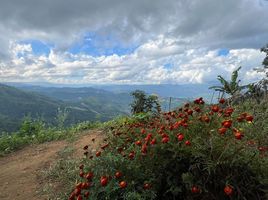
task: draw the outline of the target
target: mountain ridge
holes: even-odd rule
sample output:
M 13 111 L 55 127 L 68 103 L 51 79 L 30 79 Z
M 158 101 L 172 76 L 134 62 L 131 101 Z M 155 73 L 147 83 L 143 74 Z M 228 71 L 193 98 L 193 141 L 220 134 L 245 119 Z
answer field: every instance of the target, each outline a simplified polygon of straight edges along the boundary
M 106 121 L 111 119 L 119 115 L 127 115 L 126 110 L 121 109 L 112 103 L 108 105 L 102 106 L 103 101 L 99 101 L 98 98 L 93 101 L 93 99 L 86 99 L 82 101 L 67 101 L 60 99 L 54 98 L 51 96 L 40 93 L 33 91 L 27 91 L 3 84 L 0 84 L 0 132 L 5 131 L 17 131 L 24 117 L 29 115 L 34 119 L 38 118 L 42 119 L 49 124 L 56 125 L 55 119 L 57 116 L 58 109 L 67 110 L 68 114 L 68 118 L 66 120 L 66 125 L 70 125 L 76 123 L 84 121 Z

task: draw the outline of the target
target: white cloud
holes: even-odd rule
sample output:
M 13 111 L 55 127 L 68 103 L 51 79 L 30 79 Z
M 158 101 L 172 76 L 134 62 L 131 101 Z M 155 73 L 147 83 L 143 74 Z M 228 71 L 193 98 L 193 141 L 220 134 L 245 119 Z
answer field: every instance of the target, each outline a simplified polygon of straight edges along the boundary
M 260 65 L 264 55 L 260 53 L 258 49 L 267 42 L 268 34 L 268 7 L 264 0 L 201 0 L 186 1 L 182 0 L 112 0 L 75 0 L 49 0 L 43 1 L 29 0 L 25 1 L 17 0 L 9 0 L 1 3 L 0 12 L 0 81 L 42 81 L 68 83 L 183 83 L 191 82 L 196 83 L 208 82 L 215 79 L 219 73 L 228 77 L 233 70 L 239 66 L 243 66 L 240 77 L 247 82 L 257 79 L 261 74 L 249 70 Z M 87 33 L 94 33 L 100 37 L 113 36 L 117 41 L 107 40 L 100 42 L 99 46 L 106 48 L 117 44 L 139 46 L 133 53 L 126 55 L 94 56 L 83 54 L 73 55 L 67 51 L 74 44 L 83 43 Z M 48 56 L 34 55 L 31 44 L 23 44 L 19 41 L 32 39 L 54 44 Z M 219 48 L 226 48 L 231 50 L 227 56 L 218 56 Z M 168 64 L 170 68 L 164 66 Z M 85 40 L 93 40 L 89 38 Z
M 1 81 L 45 81 L 59 83 L 119 83 L 126 83 L 130 84 L 137 83 L 152 83 L 174 83 L 178 84 L 189 83 L 202 83 L 216 80 L 216 76 L 220 74 L 227 78 L 236 67 L 243 66 L 239 77 L 245 82 L 255 81 L 262 76 L 259 73 L 253 72 L 252 69 L 259 66 L 264 57 L 259 50 L 253 49 L 236 49 L 230 50 L 229 54 L 225 56 L 218 56 L 218 50 L 210 50 L 203 48 L 189 49 L 182 52 L 182 48 L 175 38 L 167 38 L 160 36 L 155 41 L 151 40 L 147 43 L 145 43 L 138 48 L 132 54 L 119 56 L 115 55 L 94 57 L 89 55 L 81 54 L 74 55 L 66 52 L 56 52 L 52 50 L 48 56 L 39 56 L 33 54 L 31 46 L 18 44 L 13 43 L 10 47 L 9 51 L 12 56 L 9 62 L 2 62 L 0 70 Z M 167 64 L 171 64 L 169 68 L 164 67 Z

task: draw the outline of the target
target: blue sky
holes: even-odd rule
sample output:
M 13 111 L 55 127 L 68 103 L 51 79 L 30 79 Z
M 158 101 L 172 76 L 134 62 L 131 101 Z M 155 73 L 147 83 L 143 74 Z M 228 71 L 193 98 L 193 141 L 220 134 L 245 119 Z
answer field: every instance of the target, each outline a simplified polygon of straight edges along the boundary
M 51 50 L 52 48 L 53 50 L 53 45 L 49 44 L 46 44 L 46 43 L 39 40 L 35 40 L 31 39 L 33 40 L 23 40 L 18 43 L 22 44 L 26 44 L 24 45 L 30 44 L 32 49 L 32 53 L 37 56 L 39 55 L 43 55 L 48 56 Z
M 120 56 L 132 54 L 138 47 L 138 45 L 134 45 L 134 44 L 126 46 L 122 45 L 119 41 L 115 39 L 110 36 L 104 37 L 100 37 L 96 34 L 87 34 L 82 40 L 72 45 L 67 51 L 68 53 L 75 54 L 83 54 L 90 55 L 95 57 L 100 56 L 110 56 L 114 54 Z M 39 40 L 25 40 L 18 43 L 22 44 L 26 44 L 24 45 L 30 44 L 32 49 L 32 53 L 37 56 L 43 55 L 47 56 L 51 53 L 49 52 L 54 48 L 54 44 L 46 44 L 46 43 Z M 218 50 L 218 56 L 227 56 L 229 53 L 229 49 L 223 48 Z M 173 64 L 169 62 L 165 64 L 164 63 L 164 68 L 168 69 L 172 69 L 173 65 Z M 23 55 L 19 54 L 18 56 L 19 58 Z
M 221 56 L 227 56 L 229 54 L 229 50 L 224 48 L 222 50 L 221 48 L 218 52 L 218 55 Z
M 115 54 L 119 55 L 120 56 L 130 54 L 134 52 L 138 45 L 130 44 L 125 45 L 121 43 L 122 42 L 111 35 L 107 35 L 101 36 L 96 33 L 86 33 L 82 39 L 78 42 L 72 45 L 68 50 L 69 53 L 76 54 L 83 53 L 88 55 L 97 56 L 109 56 Z
M 43 82 L 69 84 L 163 84 L 207 83 L 215 80 L 218 74 L 228 77 L 235 68 L 242 66 L 240 75 L 244 83 L 260 79 L 262 74 L 257 73 L 252 69 L 260 66 L 265 55 L 258 50 L 267 43 L 268 33 L 268 5 L 266 0 L 224 0 L 185 1 L 179 0 L 144 0 L 114 0 L 93 1 L 76 0 L 41 1 L 29 0 L 23 3 L 18 0 L 11 0 L 2 3 L 0 10 L 0 78 L 1 82 Z

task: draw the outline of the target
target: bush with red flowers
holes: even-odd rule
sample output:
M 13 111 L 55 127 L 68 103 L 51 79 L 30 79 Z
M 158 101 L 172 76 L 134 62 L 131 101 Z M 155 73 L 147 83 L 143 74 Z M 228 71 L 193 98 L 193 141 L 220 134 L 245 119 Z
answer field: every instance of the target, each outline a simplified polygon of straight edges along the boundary
M 218 105 L 207 106 L 202 98 L 198 98 L 193 103 L 189 103 L 177 110 L 152 117 L 145 113 L 145 117 L 134 117 L 109 125 L 107 143 L 103 144 L 106 148 L 100 148 L 96 154 L 87 154 L 84 158 L 76 186 L 68 199 L 112 199 L 158 199 L 169 200 L 173 199 L 184 200 L 203 199 L 216 200 L 233 199 L 238 200 L 247 199 L 254 200 L 267 198 L 267 184 L 268 170 L 267 147 L 264 141 L 268 137 L 255 131 L 254 116 L 249 113 L 239 112 L 234 108 L 228 107 L 222 98 Z

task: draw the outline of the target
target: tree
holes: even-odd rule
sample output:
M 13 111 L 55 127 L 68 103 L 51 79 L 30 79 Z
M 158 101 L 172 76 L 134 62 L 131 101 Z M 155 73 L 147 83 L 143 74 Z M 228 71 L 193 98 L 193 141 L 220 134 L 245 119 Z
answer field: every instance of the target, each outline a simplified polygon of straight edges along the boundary
M 235 95 L 240 93 L 240 91 L 248 87 L 248 85 L 246 85 L 240 86 L 239 84 L 241 80 L 237 80 L 238 76 L 238 72 L 241 68 L 240 66 L 239 68 L 233 71 L 232 73 L 231 80 L 229 82 L 226 80 L 220 75 L 219 74 L 217 79 L 220 81 L 221 85 L 222 86 L 213 86 L 208 89 L 214 89 L 216 91 L 222 92 L 222 95 L 226 94 L 224 93 L 231 95 L 233 97 Z
M 144 91 L 139 90 L 135 90 L 135 91 L 131 93 L 134 99 L 132 103 L 130 104 L 131 106 L 131 110 L 132 114 L 135 114 L 145 112 L 161 113 L 161 108 L 160 104 L 156 95 L 151 95 L 147 96 Z
M 258 104 L 259 103 L 260 103 L 263 98 L 267 93 L 268 85 L 268 81 L 267 79 L 263 79 L 259 81 L 258 82 L 249 84 L 248 86 L 248 90 L 244 95 L 247 99 L 252 98 L 256 100 Z
M 268 44 L 265 45 L 267 46 L 262 47 L 260 50 L 260 52 L 262 52 L 266 54 L 266 55 L 263 61 L 262 62 L 263 68 L 257 67 L 253 69 L 258 72 L 266 73 L 266 77 L 263 78 L 267 78 L 268 76 L 268 70 L 267 72 L 268 66 Z
M 134 99 L 132 103 L 131 104 L 131 111 L 133 114 L 138 113 L 144 112 L 144 108 L 146 100 L 146 95 L 144 91 L 139 90 L 136 90 L 130 94 L 132 95 Z
M 155 95 L 149 95 L 146 100 L 145 105 L 145 109 L 147 112 L 160 113 L 161 111 L 161 107 L 157 96 Z
M 266 56 L 263 61 L 262 64 L 266 70 L 268 67 L 268 44 L 265 45 L 267 46 L 262 47 L 260 50 L 260 51 L 265 53 L 266 55 Z
M 268 52 L 268 44 L 267 44 L 259 50 L 262 52 L 266 54 L 266 55 L 263 61 L 262 62 L 263 68 L 253 68 L 258 72 L 264 72 L 266 75 L 266 77 L 263 77 L 260 81 L 250 84 L 250 87 L 248 92 L 247 95 L 253 97 L 259 102 L 262 96 L 266 97 L 267 96 L 268 88 Z

